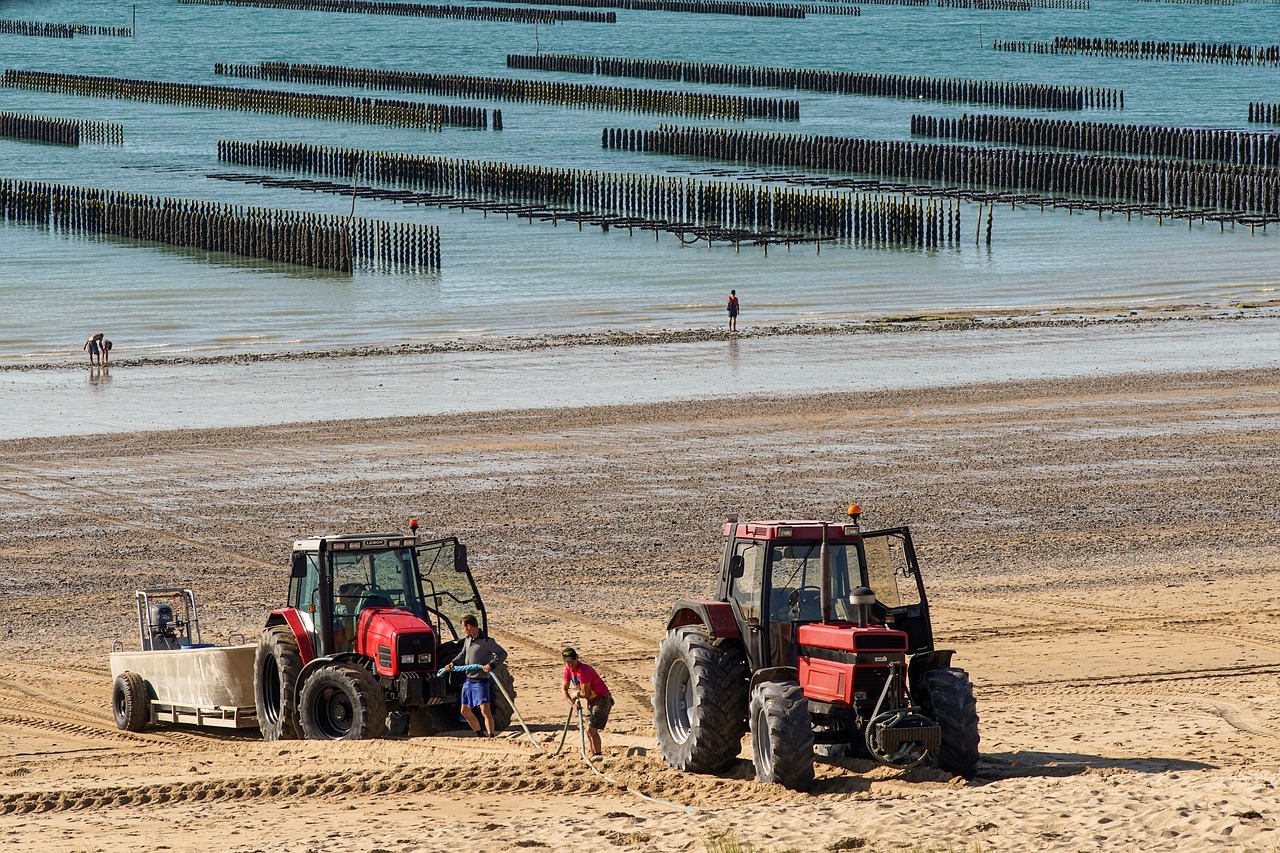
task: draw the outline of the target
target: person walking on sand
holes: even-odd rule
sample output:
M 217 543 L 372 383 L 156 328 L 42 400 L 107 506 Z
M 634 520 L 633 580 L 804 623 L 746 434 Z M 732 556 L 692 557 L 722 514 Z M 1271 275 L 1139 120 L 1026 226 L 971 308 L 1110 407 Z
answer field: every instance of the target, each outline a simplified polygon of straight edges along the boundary
M 569 647 L 562 652 L 565 665 L 562 677 L 562 694 L 571 707 L 581 700 L 586 702 L 587 729 L 586 735 L 593 757 L 600 757 L 602 753 L 601 731 L 605 729 L 614 701 L 606 684 L 593 667 L 580 661 L 575 648 Z
M 103 333 L 95 333 L 86 341 L 82 349 L 88 353 L 89 365 L 94 366 L 101 363 L 100 356 L 100 342 L 103 338 Z
M 737 319 L 739 312 L 739 301 L 736 295 L 736 290 L 731 289 L 730 293 L 727 300 L 728 326 L 728 332 L 737 332 Z
M 493 666 L 501 664 L 507 659 L 507 652 L 479 629 L 477 618 L 469 613 L 460 620 L 466 636 L 462 648 L 454 659 L 443 668 L 448 671 L 458 664 L 480 664 L 481 668 L 467 672 L 461 695 L 461 712 L 475 734 L 482 737 L 495 737 L 495 724 L 491 709 L 490 678 L 489 674 Z M 483 726 L 477 718 L 475 712 L 476 707 L 480 710 Z

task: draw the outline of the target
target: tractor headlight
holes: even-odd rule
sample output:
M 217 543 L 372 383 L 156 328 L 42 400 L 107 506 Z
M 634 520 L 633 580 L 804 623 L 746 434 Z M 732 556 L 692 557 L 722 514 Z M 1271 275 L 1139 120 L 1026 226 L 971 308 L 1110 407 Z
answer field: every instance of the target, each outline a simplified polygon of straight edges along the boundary
M 400 654 L 400 664 L 413 664 L 415 661 L 415 654 Z
M 429 664 L 432 662 L 431 658 L 431 654 L 425 653 L 418 656 L 418 662 L 422 664 Z

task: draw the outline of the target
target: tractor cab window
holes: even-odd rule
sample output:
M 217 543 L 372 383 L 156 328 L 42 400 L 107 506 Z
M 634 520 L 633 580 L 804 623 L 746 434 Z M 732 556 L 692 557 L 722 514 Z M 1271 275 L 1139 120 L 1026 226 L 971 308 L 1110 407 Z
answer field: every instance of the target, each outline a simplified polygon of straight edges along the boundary
M 772 577 L 769 622 L 808 622 L 821 620 L 821 543 L 775 544 L 771 550 Z M 859 552 L 855 544 L 829 543 L 827 548 L 831 577 L 831 618 L 839 620 L 851 618 L 848 608 L 849 594 L 855 589 L 863 585 Z
M 743 558 L 742 576 L 730 578 L 729 596 L 738 602 L 744 619 L 759 621 L 761 616 L 761 593 L 766 547 L 764 543 L 748 541 L 735 543 L 734 556 Z
M 819 621 L 821 617 L 820 594 L 821 577 L 820 548 L 819 543 L 797 543 L 784 545 L 775 544 L 770 550 L 771 582 L 768 618 L 770 622 L 786 622 Z
M 314 621 L 319 609 L 318 589 L 319 575 L 319 562 L 317 553 L 298 553 L 294 557 L 295 561 L 301 561 L 305 567 L 305 574 L 293 577 L 290 582 L 289 605 L 299 613 L 307 632 L 314 632 Z
M 864 542 L 867 565 L 868 584 L 875 594 L 878 601 L 886 607 L 892 609 L 920 603 L 919 588 L 906 552 L 904 538 L 900 535 L 867 536 Z
M 457 540 L 450 539 L 419 546 L 417 553 L 423 600 L 427 611 L 436 625 L 441 643 L 462 638 L 461 618 L 473 613 L 479 618 L 483 629 L 487 629 L 483 608 L 469 572 L 457 570 Z

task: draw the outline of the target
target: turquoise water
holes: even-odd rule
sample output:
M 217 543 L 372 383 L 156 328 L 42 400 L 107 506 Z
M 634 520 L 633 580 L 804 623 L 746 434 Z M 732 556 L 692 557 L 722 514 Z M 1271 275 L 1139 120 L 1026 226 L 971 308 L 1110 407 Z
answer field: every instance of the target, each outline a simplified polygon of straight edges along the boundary
M 0 226 L 0 364 L 69 361 L 90 332 L 103 331 L 116 342 L 115 356 L 190 353 L 202 355 L 595 330 L 720 326 L 724 293 L 733 286 L 743 298 L 742 323 L 832 321 L 942 310 L 1007 311 L 1068 306 L 1086 309 L 1188 303 L 1216 306 L 1275 297 L 1280 283 L 1280 234 L 1118 217 L 997 209 L 993 244 L 927 252 L 827 246 L 774 250 L 684 247 L 667 235 L 612 233 L 360 199 L 359 215 L 440 226 L 444 269 L 435 275 L 334 275 L 115 239 L 72 239 L 25 227 Z M 1280 39 L 1280 3 L 1245 3 L 1232 7 L 1094 0 L 1090 11 L 981 12 L 866 5 L 860 17 L 811 16 L 803 21 L 619 11 L 616 25 L 577 23 L 548 26 L 183 5 L 168 1 L 139 3 L 137 38 L 79 37 L 67 40 L 0 35 L 0 67 L 379 96 L 359 90 L 215 78 L 213 62 L 295 61 L 643 86 L 646 82 L 506 70 L 507 52 L 551 51 L 778 65 L 1124 88 L 1126 110 L 1060 113 L 1061 118 L 1260 129 L 1245 122 L 1248 101 L 1280 102 L 1280 69 L 995 53 L 989 41 L 1070 35 L 1264 44 Z M 336 213 L 349 212 L 350 199 L 212 181 L 217 139 L 276 139 L 449 156 L 625 171 L 693 171 L 709 165 L 677 158 L 600 150 L 601 127 L 651 127 L 674 118 L 499 102 L 455 101 L 501 108 L 507 129 L 501 133 L 448 129 L 438 133 L 0 89 L 0 110 L 115 121 L 125 125 L 125 146 L 64 148 L 0 140 L 0 175 L 182 197 Z M 800 123 L 743 122 L 738 127 L 907 139 L 910 114 L 957 115 L 987 108 L 801 93 Z M 119 26 L 130 24 L 131 6 L 117 2 L 0 2 L 0 17 Z M 794 98 L 794 93 L 721 87 L 687 88 Z M 976 228 L 976 206 L 965 205 L 965 233 Z

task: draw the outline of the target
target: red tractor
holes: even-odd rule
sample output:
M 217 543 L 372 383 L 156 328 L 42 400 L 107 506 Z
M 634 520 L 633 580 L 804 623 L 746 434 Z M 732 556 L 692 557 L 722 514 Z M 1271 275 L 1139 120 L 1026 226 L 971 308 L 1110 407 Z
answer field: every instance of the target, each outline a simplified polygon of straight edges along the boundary
M 673 609 L 656 661 L 653 702 L 655 725 L 664 760 L 679 770 L 711 773 L 724 769 L 739 753 L 744 732 L 751 732 L 757 780 L 803 790 L 813 782 L 815 748 L 827 755 L 865 755 L 892 767 L 907 768 L 926 762 L 970 780 L 977 769 L 979 736 L 976 704 L 967 672 L 951 666 L 953 651 L 935 649 L 928 604 L 908 527 L 863 532 L 858 525 L 860 510 L 853 505 L 847 524 L 809 520 L 741 522 L 733 515 L 724 526 L 724 557 L 715 600 L 680 600 Z
M 467 563 L 465 547 L 454 538 L 425 541 L 418 537 L 414 520 L 409 535 L 397 533 L 310 538 L 294 541 L 287 607 L 271 612 L 256 649 L 253 678 L 257 719 L 264 739 L 367 739 L 384 735 L 424 734 L 463 727 L 458 714 L 461 673 L 436 674 L 462 646 L 461 617 L 473 612 L 487 631 L 487 615 Z M 515 688 L 505 666 L 495 666 L 492 675 L 503 689 L 492 690 L 495 725 L 500 729 L 510 724 Z

